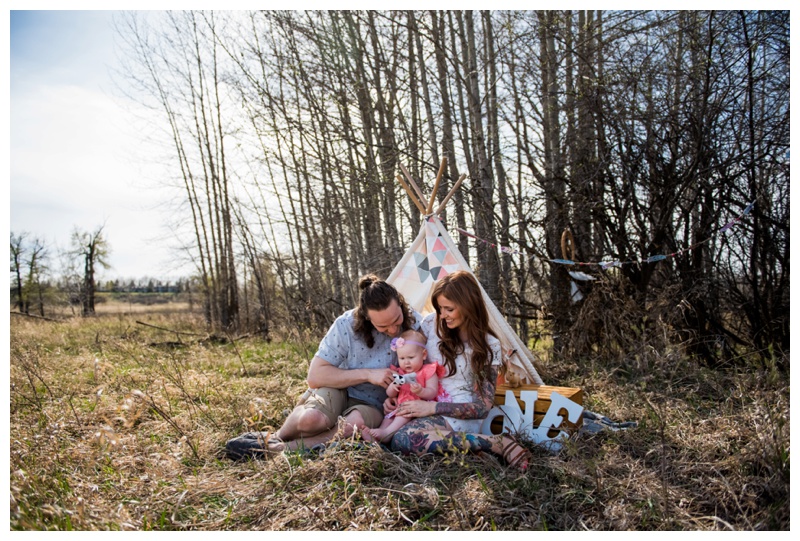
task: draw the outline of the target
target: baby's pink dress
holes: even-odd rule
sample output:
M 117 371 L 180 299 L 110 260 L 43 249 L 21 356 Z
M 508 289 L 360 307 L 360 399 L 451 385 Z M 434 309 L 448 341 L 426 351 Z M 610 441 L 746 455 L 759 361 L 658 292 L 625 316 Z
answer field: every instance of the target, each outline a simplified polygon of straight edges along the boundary
M 439 379 L 443 377 L 445 369 L 444 366 L 437 363 L 431 363 L 429 364 L 424 364 L 422 368 L 416 372 L 417 379 L 417 383 L 424 388 L 428 379 L 434 375 L 438 375 Z M 406 401 L 413 400 L 424 400 L 412 392 L 408 382 L 400 386 L 400 391 L 397 398 L 398 405 Z M 449 396 L 439 383 L 437 396 L 433 401 L 445 402 L 449 402 Z M 406 373 L 402 368 L 391 366 L 390 369 L 404 376 Z

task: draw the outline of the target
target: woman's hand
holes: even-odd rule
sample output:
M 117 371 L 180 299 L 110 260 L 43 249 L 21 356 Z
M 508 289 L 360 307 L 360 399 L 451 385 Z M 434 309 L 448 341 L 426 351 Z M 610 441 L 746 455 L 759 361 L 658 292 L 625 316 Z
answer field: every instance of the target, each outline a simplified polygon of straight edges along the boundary
M 401 404 L 397 409 L 397 415 L 408 418 L 423 417 L 434 415 L 436 412 L 436 402 L 420 400 L 414 400 L 412 401 L 407 401 Z

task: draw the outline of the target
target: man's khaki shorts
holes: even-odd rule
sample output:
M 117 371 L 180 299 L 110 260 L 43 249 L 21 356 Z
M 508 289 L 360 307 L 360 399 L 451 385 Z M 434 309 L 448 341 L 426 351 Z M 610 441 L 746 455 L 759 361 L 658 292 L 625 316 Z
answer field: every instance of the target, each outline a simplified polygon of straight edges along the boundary
M 361 415 L 367 428 L 375 428 L 380 426 L 384 416 L 377 408 L 362 401 L 349 397 L 346 389 L 323 388 L 309 389 L 301 400 L 298 405 L 310 409 L 316 410 L 327 416 L 329 428 L 335 426 L 340 416 L 345 417 L 353 411 L 358 411 Z

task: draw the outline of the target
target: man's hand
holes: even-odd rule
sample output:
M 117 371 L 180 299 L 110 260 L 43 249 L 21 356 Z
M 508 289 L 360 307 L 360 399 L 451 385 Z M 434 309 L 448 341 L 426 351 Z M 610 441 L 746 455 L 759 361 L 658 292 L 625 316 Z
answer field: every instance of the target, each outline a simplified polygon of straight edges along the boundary
M 393 383 L 393 372 L 388 368 L 384 369 L 370 369 L 368 376 L 369 383 L 386 388 Z
M 390 413 L 396 409 L 397 407 L 397 402 L 396 398 L 392 398 L 390 397 L 385 400 L 383 405 L 384 409 L 384 414 L 386 414 Z
M 389 368 L 363 369 L 341 369 L 332 365 L 316 355 L 311 362 L 307 379 L 308 386 L 312 388 L 331 387 L 338 389 L 342 389 L 363 383 L 368 383 L 385 388 L 393 382 L 392 372 Z

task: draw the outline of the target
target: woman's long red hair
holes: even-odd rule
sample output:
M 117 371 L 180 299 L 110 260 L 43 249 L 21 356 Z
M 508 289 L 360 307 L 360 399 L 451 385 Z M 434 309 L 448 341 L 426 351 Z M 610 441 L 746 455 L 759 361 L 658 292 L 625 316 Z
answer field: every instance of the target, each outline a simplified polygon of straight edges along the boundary
M 448 376 L 455 373 L 455 358 L 464 351 L 464 344 L 460 337 L 460 330 L 464 330 L 469 344 L 472 348 L 472 354 L 469 359 L 478 389 L 482 389 L 490 374 L 490 367 L 492 363 L 492 353 L 487 340 L 487 335 L 497 336 L 490 328 L 488 312 L 475 276 L 466 271 L 457 271 L 437 282 L 432 293 L 432 303 L 437 315 L 436 333 L 440 340 L 439 347 Z M 443 296 L 457 306 L 464 321 L 459 328 L 449 329 L 441 316 L 439 296 Z

